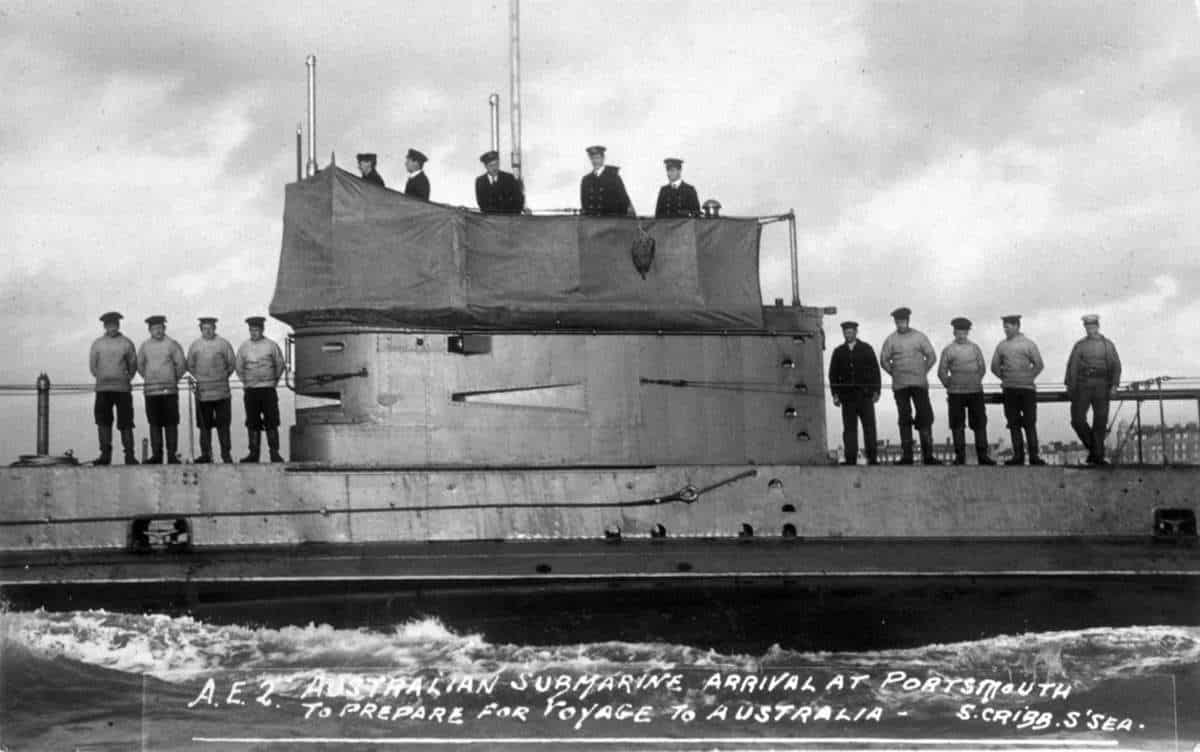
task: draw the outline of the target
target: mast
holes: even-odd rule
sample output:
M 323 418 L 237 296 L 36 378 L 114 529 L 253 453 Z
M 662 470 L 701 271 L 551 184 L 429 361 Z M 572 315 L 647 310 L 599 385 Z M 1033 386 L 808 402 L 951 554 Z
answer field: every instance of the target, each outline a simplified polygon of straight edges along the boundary
M 312 177 L 317 171 L 315 140 L 315 100 L 316 82 L 315 78 L 316 62 L 316 56 L 311 54 L 306 57 L 306 64 L 308 71 L 307 113 L 308 117 L 308 158 L 306 170 L 306 175 Z
M 495 151 L 499 153 L 500 146 L 499 135 L 500 122 L 499 117 L 499 110 L 500 98 L 498 93 L 492 93 L 489 97 L 491 132 L 491 150 Z
M 520 64 L 519 41 L 519 0 L 510 0 L 510 94 L 512 151 L 511 156 L 511 165 L 514 176 L 519 180 L 523 179 L 521 163 L 521 128 L 520 105 Z

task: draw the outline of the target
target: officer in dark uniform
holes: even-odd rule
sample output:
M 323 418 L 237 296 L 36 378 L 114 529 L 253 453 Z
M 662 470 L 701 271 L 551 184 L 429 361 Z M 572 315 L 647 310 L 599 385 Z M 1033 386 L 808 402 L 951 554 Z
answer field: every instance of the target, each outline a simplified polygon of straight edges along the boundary
M 431 189 L 429 180 L 423 172 L 423 166 L 427 161 L 427 157 L 419 151 L 409 148 L 406 157 L 406 167 L 408 175 L 404 191 L 405 195 L 428 201 L 430 197 Z
M 377 155 L 373 153 L 359 153 L 357 157 L 358 166 L 363 180 L 373 183 L 381 187 L 385 187 L 385 183 L 381 176 L 376 169 Z
M 475 186 L 477 204 L 482 212 L 494 214 L 520 214 L 524 208 L 525 199 L 521 182 L 512 174 L 500 170 L 500 158 L 498 152 L 494 151 L 485 152 L 480 158 L 487 172 L 476 179 Z
M 606 147 L 597 145 L 586 148 L 593 166 L 593 170 L 581 179 L 581 214 L 589 216 L 635 216 L 634 210 L 622 180 L 618 174 L 619 168 L 614 166 L 604 166 Z
M 655 213 L 656 218 L 687 217 L 694 217 L 699 216 L 701 211 L 697 193 L 694 187 L 682 180 L 681 175 L 683 160 L 676 158 L 666 158 L 664 162 L 669 183 L 660 188 Z
M 878 464 L 876 452 L 877 445 L 875 412 L 874 407 L 881 395 L 881 376 L 879 363 L 871 346 L 857 339 L 858 323 L 854 321 L 845 321 L 841 325 L 845 342 L 833 350 L 830 362 L 829 378 L 834 404 L 841 407 L 843 423 L 843 444 L 845 456 L 844 465 L 856 465 L 858 452 L 857 431 L 859 420 L 862 424 L 864 451 L 869 466 Z

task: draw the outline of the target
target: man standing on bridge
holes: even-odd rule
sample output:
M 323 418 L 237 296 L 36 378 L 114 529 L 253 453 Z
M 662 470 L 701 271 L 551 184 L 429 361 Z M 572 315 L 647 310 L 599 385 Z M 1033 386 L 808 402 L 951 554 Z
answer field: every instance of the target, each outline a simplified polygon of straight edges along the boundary
M 858 423 L 861 419 L 864 451 L 868 466 L 878 464 L 875 407 L 881 392 L 881 378 L 879 365 L 872 346 L 857 339 L 858 323 L 854 321 L 844 321 L 841 326 L 845 342 L 837 347 L 830 356 L 829 381 L 834 404 L 842 409 L 844 465 L 857 465 L 858 445 Z
M 987 369 L 982 351 L 968 336 L 973 323 L 965 317 L 957 317 L 951 323 L 955 340 L 944 348 L 941 355 L 938 376 L 947 392 L 949 423 L 953 439 L 956 465 L 966 465 L 965 425 L 969 425 L 974 434 L 977 460 L 979 465 L 995 465 L 994 461 L 990 458 L 986 427 L 987 419 L 982 382 Z
M 1121 363 L 1115 345 L 1099 332 L 1099 316 L 1091 314 L 1081 317 L 1087 335 L 1075 344 L 1068 359 L 1065 380 L 1071 407 L 1071 425 L 1089 452 L 1086 463 L 1102 466 L 1109 464 L 1104 458 L 1110 395 L 1120 383 Z M 1093 421 L 1088 426 L 1087 413 L 1090 407 Z
M 933 413 L 929 398 L 927 374 L 937 362 L 937 355 L 925 334 L 910 327 L 911 310 L 905 306 L 891 312 L 897 329 L 886 338 L 881 348 L 879 357 L 881 368 L 891 376 L 893 392 L 898 411 L 902 456 L 897 465 L 913 465 L 913 447 L 912 428 L 915 422 L 921 442 L 922 465 L 941 465 L 941 461 L 934 457 L 932 431 Z
M 277 343 L 264 336 L 265 317 L 251 316 L 245 320 L 248 326 L 250 339 L 241 344 L 236 354 L 236 370 L 243 386 L 243 399 L 246 416 L 245 423 L 248 431 L 249 453 L 241 459 L 241 463 L 258 463 L 261 452 L 261 432 L 266 431 L 271 462 L 285 462 L 279 451 L 280 443 L 278 430 L 280 419 L 276 387 L 285 370 L 284 357 Z
M 104 326 L 104 335 L 93 342 L 89 355 L 90 370 L 95 380 L 94 418 L 97 428 L 101 455 L 91 464 L 102 466 L 111 464 L 113 412 L 115 408 L 117 425 L 121 436 L 125 465 L 137 465 L 134 449 L 134 424 L 131 385 L 131 380 L 137 372 L 137 355 L 133 343 L 120 332 L 121 313 L 109 312 L 99 317 Z
M 1027 442 L 1029 455 L 1029 465 L 1034 466 L 1047 464 L 1039 455 L 1039 446 L 1036 426 L 1037 416 L 1037 397 L 1035 381 L 1044 368 L 1044 363 L 1036 344 L 1020 332 L 1021 315 L 1009 315 L 1001 318 L 1006 338 L 997 345 L 991 363 L 991 372 L 1001 379 L 1004 411 L 1013 446 L 1013 457 L 1004 465 L 1024 465 Z
M 216 428 L 222 462 L 232 463 L 230 430 L 231 422 L 231 395 L 228 377 L 235 371 L 236 361 L 234 352 L 230 343 L 216 334 L 217 319 L 213 317 L 202 317 L 198 320 L 202 336 L 190 345 L 187 356 L 188 370 L 196 381 L 197 391 L 197 425 L 200 432 L 201 455 L 193 461 L 200 464 L 212 462 L 212 429 Z

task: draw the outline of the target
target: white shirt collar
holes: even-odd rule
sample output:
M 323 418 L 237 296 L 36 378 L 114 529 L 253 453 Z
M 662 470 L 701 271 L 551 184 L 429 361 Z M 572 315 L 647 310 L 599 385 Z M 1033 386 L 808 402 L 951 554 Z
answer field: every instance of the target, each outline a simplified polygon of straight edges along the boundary
M 491 175 L 489 172 L 487 175 L 488 179 L 491 184 L 495 184 L 497 182 L 498 178 L 498 174 L 496 175 Z
M 682 178 L 679 178 L 681 179 L 675 181 L 671 181 L 670 184 L 672 188 L 678 189 L 683 181 L 682 182 Z
M 602 165 L 600 168 L 596 168 L 593 170 L 593 174 L 598 177 L 602 174 L 604 168 Z
M 424 169 L 419 169 L 416 171 L 408 174 L 408 178 L 411 179 L 417 176 L 418 175 L 422 174 L 423 170 Z

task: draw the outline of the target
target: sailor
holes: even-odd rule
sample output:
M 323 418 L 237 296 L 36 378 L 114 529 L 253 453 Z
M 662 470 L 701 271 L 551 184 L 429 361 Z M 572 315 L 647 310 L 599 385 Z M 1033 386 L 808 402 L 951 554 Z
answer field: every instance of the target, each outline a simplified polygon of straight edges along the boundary
M 423 171 L 423 166 L 427 161 L 427 157 L 419 151 L 409 148 L 406 157 L 406 167 L 408 175 L 404 191 L 405 195 L 428 201 L 430 197 L 431 189 L 429 180 Z
M 148 464 L 162 464 L 164 460 L 163 451 L 165 438 L 167 464 L 179 464 L 180 460 L 177 454 L 179 414 L 178 382 L 187 371 L 187 360 L 179 343 L 166 335 L 166 316 L 154 315 L 145 319 L 151 337 L 141 344 L 137 352 L 138 373 L 142 375 L 145 407 L 150 432 L 151 454 Z
M 896 330 L 885 339 L 879 355 L 882 369 L 891 376 L 894 398 L 898 409 L 902 456 L 897 465 L 913 465 L 913 449 L 912 428 L 915 422 L 920 439 L 923 465 L 938 465 L 943 464 L 934 457 L 932 432 L 933 412 L 929 399 L 927 374 L 937 362 L 937 356 L 928 338 L 921 332 L 910 327 L 911 309 L 901 306 L 892 312 Z
M 525 200 L 522 183 L 511 173 L 500 170 L 500 157 L 497 151 L 492 150 L 484 153 L 479 159 L 485 167 L 486 173 L 475 180 L 475 189 L 477 204 L 482 212 L 496 214 L 520 214 L 524 208 Z
M 200 317 L 199 322 L 201 337 L 192 342 L 187 353 L 188 371 L 195 380 L 197 393 L 197 424 L 200 434 L 201 455 L 195 459 L 194 463 L 212 463 L 212 428 L 216 429 L 220 447 L 221 461 L 232 464 L 230 431 L 231 421 L 231 394 L 228 377 L 235 371 L 236 363 L 235 355 L 230 342 L 216 334 L 217 319 L 213 317 Z
M 606 146 L 595 145 L 587 148 L 587 152 L 592 164 L 592 170 L 581 179 L 581 214 L 589 216 L 635 216 L 635 212 L 619 173 L 619 167 L 605 165 Z
M 101 466 L 111 464 L 113 414 L 114 410 L 124 452 L 124 462 L 128 465 L 138 465 L 134 452 L 134 426 L 131 381 L 137 370 L 138 359 L 134 344 L 120 332 L 121 313 L 108 311 L 100 317 L 105 333 L 91 344 L 89 356 L 90 371 L 95 379 L 94 418 L 97 428 L 101 455 L 91 464 Z
M 700 205 L 695 188 L 682 180 L 681 175 L 683 160 L 676 158 L 666 158 L 664 162 L 669 183 L 661 187 L 659 193 L 656 206 L 655 218 L 686 217 L 695 217 L 700 215 Z
M 363 180 L 373 183 L 381 187 L 385 187 L 385 183 L 383 179 L 376 169 L 377 159 L 377 155 L 373 153 L 359 153 L 357 157 L 358 166 Z
M 956 317 L 951 322 L 954 340 L 943 349 L 939 362 L 938 377 L 947 392 L 949 423 L 953 440 L 956 465 L 966 465 L 965 423 L 974 433 L 977 462 L 981 465 L 995 465 L 990 456 L 986 429 L 987 419 L 982 380 L 988 370 L 981 348 L 968 338 L 973 323 L 965 317 Z
M 1013 447 L 1013 457 L 1004 465 L 1024 465 L 1027 443 L 1030 466 L 1045 465 L 1045 461 L 1040 458 L 1036 426 L 1037 414 L 1037 398 L 1035 380 L 1045 367 L 1036 344 L 1020 332 L 1021 316 L 1013 314 L 1001 317 L 1006 338 L 997 345 L 991 363 L 991 372 L 1001 379 L 1002 395 L 1005 416 Z
M 243 397 L 248 435 L 249 449 L 247 456 L 241 459 L 241 463 L 256 463 L 260 460 L 262 430 L 267 434 L 270 462 L 285 462 L 279 451 L 279 432 L 280 418 L 276 386 L 285 369 L 283 354 L 278 345 L 264 336 L 265 316 L 252 316 L 245 319 L 250 338 L 241 344 L 236 354 L 236 370 L 244 389 Z
M 858 421 L 862 423 L 864 452 L 868 465 L 878 465 L 875 406 L 881 395 L 881 381 L 880 368 L 872 346 L 857 339 L 859 324 L 854 321 L 844 321 L 841 326 L 845 342 L 834 349 L 830 360 L 829 379 L 834 404 L 841 407 L 843 424 L 844 465 L 856 465 L 858 453 Z
M 1081 318 L 1087 336 L 1075 343 L 1068 360 L 1065 381 L 1071 407 L 1071 425 L 1088 451 L 1087 464 L 1108 465 L 1104 457 L 1110 394 L 1120 384 L 1121 364 L 1115 345 L 1100 333 L 1099 315 L 1089 314 Z M 1088 425 L 1087 413 L 1091 408 L 1093 421 Z

